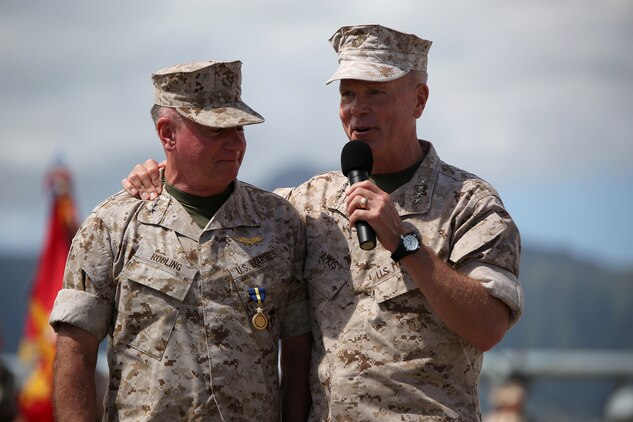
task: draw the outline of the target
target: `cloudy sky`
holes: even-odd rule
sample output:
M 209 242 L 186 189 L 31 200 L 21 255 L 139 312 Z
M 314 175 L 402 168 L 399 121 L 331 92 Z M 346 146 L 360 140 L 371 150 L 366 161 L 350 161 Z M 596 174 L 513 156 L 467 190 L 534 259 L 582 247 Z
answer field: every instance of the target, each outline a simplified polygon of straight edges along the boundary
M 341 25 L 376 22 L 432 40 L 429 62 L 430 100 L 418 126 L 420 137 L 432 141 L 443 160 L 478 174 L 496 186 L 523 233 L 524 243 L 566 250 L 581 257 L 612 265 L 633 265 L 633 226 L 631 222 L 633 169 L 633 2 L 626 0 L 445 1 L 441 0 L 329 0 L 317 1 L 233 0 L 229 2 L 177 0 L 87 2 L 83 1 L 3 0 L 0 4 L 0 120 L 2 153 L 0 157 L 0 251 L 37 251 L 43 239 L 49 203 L 42 183 L 48 167 L 61 158 L 74 173 L 77 206 L 82 220 L 97 203 L 120 188 L 120 181 L 136 163 L 150 157 L 163 159 L 148 113 L 153 98 L 150 74 L 160 68 L 185 61 L 210 59 L 243 61 L 243 99 L 267 118 L 265 124 L 246 128 L 249 146 L 240 178 L 265 187 L 281 170 L 304 169 L 337 169 L 344 138 L 337 115 L 338 87 L 323 85 L 336 66 L 336 58 L 327 40 Z

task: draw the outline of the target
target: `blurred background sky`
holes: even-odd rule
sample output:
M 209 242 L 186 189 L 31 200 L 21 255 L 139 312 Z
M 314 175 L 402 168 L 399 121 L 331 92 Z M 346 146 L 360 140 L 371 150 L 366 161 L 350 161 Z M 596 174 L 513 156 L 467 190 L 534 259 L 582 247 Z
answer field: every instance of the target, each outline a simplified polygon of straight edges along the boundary
M 243 60 L 243 99 L 266 118 L 266 124 L 247 127 L 248 148 L 240 178 L 264 187 L 281 171 L 338 169 L 344 137 L 338 118 L 337 84 L 323 85 L 336 67 L 336 57 L 327 40 L 342 24 L 378 23 L 434 41 L 429 54 L 430 99 L 419 123 L 418 137 L 432 141 L 443 160 L 477 174 L 495 185 L 521 230 L 525 243 L 558 249 L 614 267 L 633 267 L 633 226 L 631 222 L 633 165 L 633 2 L 627 0 L 532 0 L 528 1 L 358 0 L 291 1 L 269 0 L 193 1 L 85 1 L 1 0 L 0 5 L 0 120 L 2 153 L 0 157 L 0 251 L 37 252 L 42 244 L 49 203 L 42 182 L 48 168 L 60 158 L 75 175 L 75 195 L 81 220 L 98 202 L 120 189 L 120 181 L 135 164 L 149 158 L 164 159 L 149 116 L 153 95 L 150 73 L 166 66 L 193 60 Z

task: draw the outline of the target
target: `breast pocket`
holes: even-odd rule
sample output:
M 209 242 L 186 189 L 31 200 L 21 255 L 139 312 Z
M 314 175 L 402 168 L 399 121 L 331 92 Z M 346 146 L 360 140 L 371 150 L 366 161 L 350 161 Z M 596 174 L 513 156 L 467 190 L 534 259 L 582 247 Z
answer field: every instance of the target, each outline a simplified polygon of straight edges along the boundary
M 284 311 L 290 290 L 291 276 L 291 265 L 283 253 L 271 249 L 252 257 L 245 256 L 243 261 L 239 261 L 238 265 L 227 269 L 231 277 L 238 298 L 245 310 L 247 319 L 247 326 L 251 328 L 252 318 L 258 313 L 262 313 L 267 319 L 266 327 L 261 330 L 253 330 L 252 335 L 256 338 L 264 338 L 274 342 L 278 338 L 284 316 Z
M 161 359 L 177 320 L 183 301 L 191 286 L 197 270 L 193 267 L 183 262 L 165 257 L 152 257 L 134 256 L 125 266 L 119 277 L 120 285 L 120 293 L 113 337 L 118 341 L 132 347 L 157 359 Z
M 313 315 L 318 323 L 322 325 L 324 319 L 337 319 L 343 315 L 343 308 L 353 302 L 351 295 L 351 276 L 349 267 L 344 261 L 340 261 L 336 255 L 328 250 L 320 250 L 316 249 L 310 252 L 306 259 L 303 275 L 308 284 L 308 292 Z M 344 291 L 342 295 L 340 291 Z

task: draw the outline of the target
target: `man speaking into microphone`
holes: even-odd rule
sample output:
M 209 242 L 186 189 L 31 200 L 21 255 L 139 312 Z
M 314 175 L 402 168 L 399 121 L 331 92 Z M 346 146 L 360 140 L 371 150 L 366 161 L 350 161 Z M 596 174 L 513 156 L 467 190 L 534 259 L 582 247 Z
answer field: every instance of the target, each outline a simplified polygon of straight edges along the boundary
M 338 55 L 339 67 L 327 82 L 339 81 L 339 116 L 350 144 L 368 144 L 374 157 L 370 180 L 353 180 L 339 171 L 320 174 L 292 190 L 283 192 L 303 217 L 306 228 L 306 253 L 303 276 L 308 283 L 313 319 L 313 342 L 311 372 L 312 411 L 310 421 L 404 421 L 421 420 L 470 422 L 481 420 L 477 388 L 484 352 L 498 343 L 523 311 L 523 294 L 518 280 L 520 241 L 518 229 L 505 209 L 495 189 L 484 180 L 440 160 L 433 144 L 418 138 L 416 125 L 428 101 L 427 55 L 432 42 L 376 24 L 341 27 L 329 40 Z M 378 239 L 374 248 L 363 248 L 357 232 L 358 222 L 366 222 Z M 135 171 L 124 184 L 125 188 L 148 186 L 149 174 Z M 157 176 L 156 164 L 150 172 Z
M 293 190 L 288 197 L 306 221 L 307 247 L 304 276 L 308 282 L 315 336 L 312 354 L 312 420 L 395 421 L 405 420 L 480 421 L 477 387 L 484 352 L 494 346 L 519 317 L 523 303 L 518 277 L 520 234 L 492 186 L 475 176 L 441 161 L 432 143 L 418 139 L 416 125 L 430 97 L 427 82 L 427 54 L 432 42 L 375 24 L 341 27 L 329 40 L 338 55 L 339 67 L 327 82 L 339 81 L 340 102 L 339 115 L 350 144 L 367 144 L 374 157 L 370 180 L 356 181 L 337 171 L 318 175 Z M 362 249 L 354 226 L 365 221 L 375 233 L 378 243 L 374 249 Z

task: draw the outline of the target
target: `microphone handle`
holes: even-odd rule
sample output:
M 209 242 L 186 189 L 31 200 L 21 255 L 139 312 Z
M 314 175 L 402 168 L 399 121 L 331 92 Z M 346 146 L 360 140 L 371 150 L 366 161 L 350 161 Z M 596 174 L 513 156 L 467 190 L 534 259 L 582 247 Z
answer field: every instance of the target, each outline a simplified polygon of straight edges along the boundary
M 364 221 L 358 221 L 355 225 L 357 231 L 360 247 L 364 250 L 371 250 L 375 248 L 376 244 L 376 236 L 374 231 L 368 223 Z M 348 174 L 348 179 L 351 185 L 369 179 L 369 172 L 365 170 L 351 170 Z
M 376 236 L 374 231 L 368 223 L 364 221 L 358 221 L 355 226 L 357 230 L 359 242 L 361 249 L 366 250 L 371 250 L 375 248 L 376 244 Z
M 369 172 L 365 170 L 350 170 L 348 173 L 348 178 L 350 185 L 364 181 L 369 179 Z

